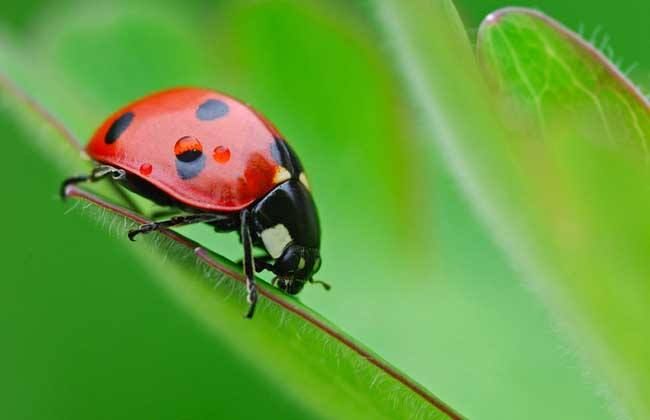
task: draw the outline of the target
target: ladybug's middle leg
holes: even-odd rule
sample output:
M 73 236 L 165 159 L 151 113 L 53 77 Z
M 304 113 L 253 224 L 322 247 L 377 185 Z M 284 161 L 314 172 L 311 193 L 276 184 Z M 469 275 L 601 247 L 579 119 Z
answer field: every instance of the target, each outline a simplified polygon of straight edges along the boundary
M 228 216 L 212 213 L 197 213 L 199 214 L 194 214 L 179 216 L 175 216 L 167 220 L 140 225 L 137 229 L 133 229 L 128 232 L 128 236 L 130 240 L 134 241 L 136 236 L 139 234 L 145 234 L 164 228 L 200 223 L 207 223 L 216 221 Z

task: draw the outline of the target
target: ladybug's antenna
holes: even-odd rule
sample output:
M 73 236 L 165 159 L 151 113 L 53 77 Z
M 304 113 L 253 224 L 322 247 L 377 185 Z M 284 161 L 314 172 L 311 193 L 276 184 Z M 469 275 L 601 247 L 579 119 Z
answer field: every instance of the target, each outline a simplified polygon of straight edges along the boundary
M 331 289 L 331 285 L 330 284 L 323 281 L 318 280 L 310 279 L 310 283 L 314 284 L 318 284 L 322 285 L 324 289 L 328 291 Z

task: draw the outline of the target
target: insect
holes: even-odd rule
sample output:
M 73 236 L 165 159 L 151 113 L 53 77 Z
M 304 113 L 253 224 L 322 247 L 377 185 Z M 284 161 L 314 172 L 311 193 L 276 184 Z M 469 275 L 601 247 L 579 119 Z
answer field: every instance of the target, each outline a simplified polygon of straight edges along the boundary
M 268 270 L 276 275 L 272 283 L 291 295 L 299 293 L 306 282 L 320 283 L 328 290 L 330 285 L 313 279 L 321 264 L 320 250 L 321 232 L 316 208 L 302 164 L 277 129 L 265 118 L 247 105 L 225 94 L 210 90 L 194 88 L 176 88 L 147 96 L 128 105 L 111 116 L 97 129 L 85 149 L 96 165 L 89 174 L 67 178 L 62 185 L 62 195 L 69 185 L 108 178 L 122 186 L 163 206 L 171 207 L 184 213 L 165 220 L 141 225 L 127 233 L 132 241 L 137 235 L 175 226 L 203 223 L 213 226 L 217 232 L 238 231 L 243 247 L 243 265 L 246 278 L 248 309 L 246 317 L 253 317 L 257 299 L 254 271 Z M 260 258 L 253 255 L 254 246 L 265 252 Z

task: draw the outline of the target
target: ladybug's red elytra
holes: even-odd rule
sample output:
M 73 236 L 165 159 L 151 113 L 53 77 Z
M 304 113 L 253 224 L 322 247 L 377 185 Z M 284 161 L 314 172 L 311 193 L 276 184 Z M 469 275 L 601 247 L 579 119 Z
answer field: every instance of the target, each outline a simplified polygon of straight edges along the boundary
M 86 151 L 97 164 L 89 175 L 71 177 L 63 182 L 62 193 L 70 185 L 85 181 L 95 181 L 108 177 L 125 187 L 161 205 L 171 207 L 187 213 L 166 220 L 143 225 L 128 232 L 129 238 L 161 228 L 207 222 L 219 232 L 239 231 L 244 251 L 243 265 L 246 276 L 249 307 L 246 317 L 252 317 L 257 299 L 254 271 L 268 270 L 275 274 L 274 284 L 289 294 L 297 294 L 307 281 L 314 283 L 313 276 L 320 268 L 320 227 L 316 209 L 302 165 L 291 148 L 272 124 L 249 106 L 227 95 L 210 90 L 194 88 L 176 88 L 147 96 L 130 104 L 114 114 L 99 127 L 86 147 Z M 253 257 L 253 246 L 261 248 L 266 254 L 261 257 Z

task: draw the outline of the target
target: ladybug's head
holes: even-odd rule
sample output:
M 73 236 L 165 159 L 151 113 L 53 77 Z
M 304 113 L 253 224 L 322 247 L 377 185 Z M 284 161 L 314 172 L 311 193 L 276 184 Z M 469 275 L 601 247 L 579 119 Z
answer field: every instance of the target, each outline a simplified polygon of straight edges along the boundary
M 318 270 L 321 264 L 320 251 L 320 228 L 316 208 L 310 192 L 305 184 L 301 180 L 291 179 L 279 185 L 264 196 L 252 209 L 254 225 L 252 230 L 258 243 L 264 246 L 270 257 L 275 260 L 271 270 L 277 277 L 278 287 L 290 294 L 297 294 L 303 287 L 306 282 L 313 282 L 312 277 Z
M 311 282 L 314 274 L 320 269 L 321 263 L 319 249 L 307 248 L 299 245 L 293 244 L 288 246 L 274 264 L 274 272 L 277 276 L 277 281 L 278 287 L 289 294 L 296 294 L 300 292 L 307 281 Z

